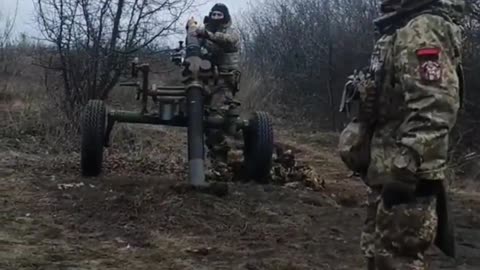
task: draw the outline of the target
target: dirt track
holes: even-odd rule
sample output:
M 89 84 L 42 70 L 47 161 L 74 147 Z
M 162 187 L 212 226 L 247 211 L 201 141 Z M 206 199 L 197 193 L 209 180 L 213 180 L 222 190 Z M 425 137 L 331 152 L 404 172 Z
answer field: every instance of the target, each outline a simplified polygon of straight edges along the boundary
M 332 152 L 330 139 L 317 135 L 294 136 L 284 135 L 280 140 L 294 149 L 301 161 L 309 161 L 326 181 L 326 189 L 320 193 L 301 188 L 267 185 L 261 186 L 250 183 L 231 183 L 229 196 L 222 198 L 173 188 L 184 176 L 182 149 L 185 141 L 175 139 L 176 144 L 162 150 L 165 154 L 151 153 L 146 157 L 128 157 L 120 152 L 111 152 L 112 159 L 107 160 L 105 177 L 87 180 L 78 177 L 78 155 L 58 156 L 37 153 L 28 155 L 5 150 L 0 153 L 0 269 L 248 269 L 365 269 L 358 247 L 359 233 L 362 223 L 364 190 L 360 183 L 348 178 Z M 432 251 L 436 269 L 480 269 L 480 195 L 458 191 L 454 197 L 459 246 L 458 268 L 453 267 L 454 263 Z M 178 137 L 177 133 L 171 134 L 160 130 L 163 141 Z

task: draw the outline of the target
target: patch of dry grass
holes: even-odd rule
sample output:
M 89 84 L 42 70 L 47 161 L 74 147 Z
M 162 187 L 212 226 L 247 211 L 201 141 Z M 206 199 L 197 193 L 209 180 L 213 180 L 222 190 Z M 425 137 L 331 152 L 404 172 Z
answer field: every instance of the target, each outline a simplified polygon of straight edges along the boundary
M 27 55 L 23 57 L 19 52 L 9 58 L 10 63 L 1 62 L 0 66 L 9 68 L 0 70 L 0 118 L 1 122 L 0 135 L 2 139 L 0 143 L 0 147 L 9 149 L 22 150 L 27 152 L 48 151 L 56 152 L 70 150 L 76 138 L 73 135 L 72 131 L 73 123 L 70 123 L 63 115 L 58 105 L 55 96 L 59 93 L 47 93 L 43 84 L 43 73 L 41 68 L 33 65 L 33 58 Z

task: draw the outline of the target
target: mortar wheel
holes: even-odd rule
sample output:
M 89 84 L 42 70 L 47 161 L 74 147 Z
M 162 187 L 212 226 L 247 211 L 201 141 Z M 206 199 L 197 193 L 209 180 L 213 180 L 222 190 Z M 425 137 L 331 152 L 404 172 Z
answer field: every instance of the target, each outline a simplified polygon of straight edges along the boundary
M 103 101 L 99 100 L 89 100 L 84 110 L 82 117 L 81 130 L 82 134 L 81 139 L 81 171 L 83 176 L 97 176 L 101 173 L 102 169 L 105 136 L 106 118 L 106 107 Z
M 272 166 L 272 157 L 274 145 L 273 126 L 272 121 L 266 112 L 254 112 L 248 120 L 248 126 L 243 130 L 244 142 L 244 164 L 248 177 L 258 182 L 266 182 Z

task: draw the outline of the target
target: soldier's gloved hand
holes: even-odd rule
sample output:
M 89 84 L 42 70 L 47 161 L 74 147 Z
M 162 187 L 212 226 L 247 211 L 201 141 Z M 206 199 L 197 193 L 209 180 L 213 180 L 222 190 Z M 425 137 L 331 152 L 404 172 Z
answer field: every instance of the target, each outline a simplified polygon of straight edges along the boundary
M 196 29 L 196 36 L 200 38 L 209 38 L 210 34 L 206 29 L 202 27 L 203 28 L 200 28 Z
M 419 167 L 420 161 L 413 151 L 405 148 L 400 148 L 393 159 L 391 173 L 387 178 L 383 187 L 382 194 L 382 199 L 387 209 L 399 204 L 409 203 L 415 199 L 417 187 L 420 181 L 416 174 Z
M 409 183 L 397 181 L 392 181 L 384 184 L 381 195 L 383 203 L 387 209 L 389 209 L 396 205 L 403 204 L 411 202 L 415 199 L 416 185 Z

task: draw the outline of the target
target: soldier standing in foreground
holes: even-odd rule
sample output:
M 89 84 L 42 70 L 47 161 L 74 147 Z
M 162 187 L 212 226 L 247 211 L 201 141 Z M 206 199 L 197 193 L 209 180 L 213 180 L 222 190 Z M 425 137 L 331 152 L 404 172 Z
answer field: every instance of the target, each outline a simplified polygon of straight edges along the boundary
M 346 87 L 360 102 L 358 115 L 344 130 L 340 136 L 339 149 L 342 159 L 349 168 L 360 175 L 369 188 L 367 216 L 361 238 L 361 248 L 368 262 L 368 269 L 413 270 L 428 269 L 424 257 L 426 250 L 434 243 L 448 256 L 455 256 L 455 245 L 453 228 L 448 217 L 448 203 L 446 191 L 446 174 L 449 134 L 457 121 L 457 114 L 462 102 L 463 84 L 463 74 L 461 66 L 461 55 L 462 39 L 460 25 L 465 5 L 464 0 L 382 0 L 381 5 L 382 16 L 374 22 L 380 35 L 374 47 L 370 65 L 364 72 L 354 74 Z
M 234 106 L 238 105 L 233 100 L 234 95 L 238 90 L 239 76 L 240 78 L 239 63 L 240 37 L 236 30 L 232 26 L 232 19 L 229 11 L 226 5 L 217 2 L 212 8 L 209 14 L 204 21 L 204 27 L 197 30 L 197 34 L 203 41 L 202 45 L 206 50 L 207 55 L 214 65 L 218 67 L 219 71 L 230 72 L 234 72 L 237 76 L 230 81 L 228 81 L 221 87 L 214 89 L 210 100 L 205 100 L 209 107 L 211 115 L 219 114 L 224 115 L 228 110 L 229 106 Z M 232 147 L 227 140 L 226 134 L 221 130 L 214 130 L 206 132 L 206 144 L 210 151 L 210 156 L 216 160 L 226 164 L 228 154 Z

